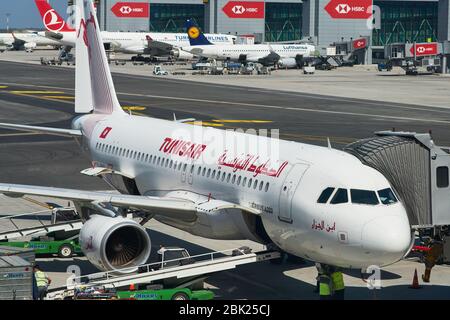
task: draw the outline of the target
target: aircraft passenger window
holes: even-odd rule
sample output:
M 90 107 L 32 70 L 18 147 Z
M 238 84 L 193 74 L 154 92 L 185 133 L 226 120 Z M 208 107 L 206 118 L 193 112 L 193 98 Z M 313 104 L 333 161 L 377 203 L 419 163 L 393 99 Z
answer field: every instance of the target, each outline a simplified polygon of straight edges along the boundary
M 221 171 L 218 171 L 217 174 L 217 180 L 219 180 L 221 175 Z
M 203 168 L 202 175 L 203 176 L 205 176 L 206 170 L 206 168 Z
M 187 164 L 184 164 L 183 167 L 183 171 L 186 172 L 187 166 Z
M 211 176 L 212 179 L 216 178 L 215 177 L 216 172 L 214 169 Z
M 161 158 L 159 156 L 157 159 L 157 164 L 159 167 L 160 163 Z
M 129 156 L 129 150 L 127 148 L 126 155 L 127 159 Z
M 397 202 L 397 198 L 395 196 L 393 192 L 390 188 L 386 188 L 386 189 L 379 190 L 378 193 L 380 199 L 383 204 L 387 205 L 392 204 Z
M 145 157 L 145 162 L 148 162 L 149 156 L 147 153 Z
M 194 172 L 194 165 L 191 165 L 190 173 L 193 174 Z
M 248 177 L 244 177 L 242 182 L 242 186 L 245 187 L 246 186 L 247 178 Z
M 367 190 L 351 189 L 350 191 L 351 195 L 352 203 L 357 204 L 377 205 L 379 202 L 375 192 L 373 191 Z
M 258 184 L 258 180 L 256 179 L 254 182 L 253 188 L 256 189 L 256 188 Z
M 241 180 L 241 176 L 238 176 L 237 184 L 239 187 Z
M 441 167 L 437 167 L 436 172 L 437 187 L 440 188 L 445 188 L 449 186 L 449 170 L 447 166 L 439 166 Z
M 348 201 L 348 194 L 347 189 L 341 189 L 341 188 L 337 190 L 330 203 L 332 204 L 336 204 L 347 203 Z
M 181 161 L 178 165 L 178 169 L 180 172 L 182 164 Z
M 166 169 L 167 168 L 169 164 L 169 159 L 166 159 L 165 164 Z
M 220 180 L 224 181 L 225 179 L 226 174 L 224 171 L 222 174 L 222 179 Z
M 319 197 L 317 201 L 317 203 L 327 203 L 328 200 L 335 189 L 336 188 L 329 187 L 325 189 L 324 189 Z
M 170 160 L 169 167 L 171 169 L 173 165 L 173 160 Z
M 252 184 L 252 180 L 250 177 L 248 184 L 248 188 L 250 188 Z
M 267 182 L 265 186 L 265 192 L 267 192 L 269 188 L 269 183 Z
M 209 178 L 211 173 L 211 169 L 208 169 L 207 174 L 207 178 Z
M 153 163 L 155 166 L 157 158 L 155 155 L 153 158 Z
M 230 172 L 227 176 L 227 183 L 231 182 L 230 181 L 231 176 Z
M 198 168 L 197 175 L 200 175 L 201 171 L 201 167 L 199 166 Z
M 263 188 L 264 183 L 265 182 L 261 181 L 259 187 L 260 192 Z
M 236 180 L 236 175 L 234 174 L 232 178 L 232 182 L 230 183 L 234 184 Z

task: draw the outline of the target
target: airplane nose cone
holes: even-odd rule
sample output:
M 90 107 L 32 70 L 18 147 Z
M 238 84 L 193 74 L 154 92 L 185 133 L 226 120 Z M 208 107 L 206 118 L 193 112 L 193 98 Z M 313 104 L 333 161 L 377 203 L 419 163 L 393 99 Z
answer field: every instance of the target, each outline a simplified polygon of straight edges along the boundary
M 411 232 L 409 223 L 407 217 L 393 216 L 386 216 L 377 218 L 366 223 L 362 232 L 362 241 L 364 249 L 387 259 L 383 259 L 386 264 L 395 262 L 403 257 L 403 256 L 409 248 L 411 241 Z

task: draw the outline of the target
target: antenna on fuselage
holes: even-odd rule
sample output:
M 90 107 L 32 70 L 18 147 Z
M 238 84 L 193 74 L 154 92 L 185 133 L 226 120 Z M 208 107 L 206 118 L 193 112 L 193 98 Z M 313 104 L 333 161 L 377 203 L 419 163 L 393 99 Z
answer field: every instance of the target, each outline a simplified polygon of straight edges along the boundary
M 332 147 L 329 137 L 327 137 L 327 145 L 330 150 L 332 149 Z

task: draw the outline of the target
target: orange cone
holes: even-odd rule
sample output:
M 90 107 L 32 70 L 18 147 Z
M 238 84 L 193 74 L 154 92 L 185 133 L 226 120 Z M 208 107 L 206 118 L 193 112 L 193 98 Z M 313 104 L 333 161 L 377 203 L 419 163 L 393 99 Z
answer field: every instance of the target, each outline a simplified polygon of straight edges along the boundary
M 417 269 L 415 269 L 412 285 L 409 287 L 412 289 L 419 289 L 422 287 L 419 284 L 418 280 Z
M 135 285 L 134 284 L 130 284 L 129 289 L 129 291 L 134 291 L 135 289 Z

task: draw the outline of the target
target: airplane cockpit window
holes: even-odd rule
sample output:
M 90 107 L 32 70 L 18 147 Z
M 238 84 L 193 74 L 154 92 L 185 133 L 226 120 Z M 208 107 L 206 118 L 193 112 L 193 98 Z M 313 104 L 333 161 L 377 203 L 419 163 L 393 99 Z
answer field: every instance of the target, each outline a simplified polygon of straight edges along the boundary
M 339 188 L 336 192 L 331 201 L 329 202 L 332 204 L 336 204 L 347 203 L 348 201 L 348 193 L 347 189 L 345 189 Z
M 325 189 L 324 189 L 319 197 L 317 201 L 317 203 L 327 203 L 328 200 L 331 195 L 335 189 L 336 188 L 329 187 Z
M 365 190 L 355 189 L 351 189 L 351 195 L 352 203 L 357 204 L 375 205 L 379 204 L 379 202 L 376 194 L 375 191 Z
M 386 188 L 378 191 L 378 195 L 382 203 L 386 205 L 392 204 L 397 202 L 398 201 L 392 190 L 390 188 Z

